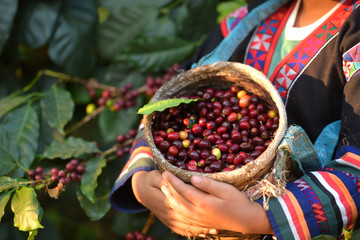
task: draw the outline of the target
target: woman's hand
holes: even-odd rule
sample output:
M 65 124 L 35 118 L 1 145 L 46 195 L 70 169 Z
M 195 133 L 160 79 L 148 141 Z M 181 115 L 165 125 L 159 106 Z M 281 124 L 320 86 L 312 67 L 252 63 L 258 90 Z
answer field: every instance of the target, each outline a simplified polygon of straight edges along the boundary
M 203 236 L 209 233 L 216 233 L 216 230 L 200 226 L 191 222 L 175 211 L 170 206 L 169 202 L 161 190 L 161 186 L 165 184 L 162 174 L 157 170 L 153 170 L 155 171 L 147 172 L 143 171 L 135 173 L 132 177 L 132 186 L 134 194 L 137 200 L 147 208 L 154 213 L 157 218 L 174 232 L 184 236 Z
M 265 211 L 259 203 L 251 202 L 248 198 L 232 185 L 201 176 L 194 176 L 190 179 L 193 186 L 182 181 L 166 170 L 163 174 L 165 181 L 165 185 L 161 188 L 167 198 L 171 208 L 175 210 L 177 214 L 182 216 L 194 225 L 202 226 L 210 229 L 215 227 L 219 230 L 227 230 L 245 233 L 268 234 L 273 233 Z

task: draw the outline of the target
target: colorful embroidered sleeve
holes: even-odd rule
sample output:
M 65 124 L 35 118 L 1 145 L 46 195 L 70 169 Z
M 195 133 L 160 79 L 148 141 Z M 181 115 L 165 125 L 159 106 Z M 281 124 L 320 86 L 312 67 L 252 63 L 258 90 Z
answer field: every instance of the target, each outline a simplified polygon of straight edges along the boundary
M 117 210 L 125 212 L 132 213 L 139 212 L 147 209 L 137 201 L 132 191 L 131 182 L 131 177 L 135 172 L 142 171 L 150 171 L 155 169 L 155 165 L 152 159 L 153 159 L 152 154 L 144 137 L 143 132 L 143 124 L 140 124 L 138 133 L 131 150 L 129 155 L 129 159 L 118 177 L 110 194 L 110 201 L 113 207 Z
M 314 171 L 287 185 L 287 190 L 286 195 L 276 198 L 271 198 L 267 214 L 275 234 L 278 240 L 305 239 L 311 239 L 319 235 L 324 234 L 338 236 L 342 233 L 343 228 L 350 229 L 359 225 L 358 212 L 360 208 L 360 149 L 349 146 L 345 146 L 336 152 L 336 160 L 332 161 L 320 171 Z M 262 199 L 258 200 L 262 205 Z
M 222 35 L 223 33 L 223 37 L 226 37 L 237 24 L 247 15 L 248 11 L 248 5 L 245 5 L 235 10 L 225 17 L 220 24 Z
M 348 81 L 354 76 L 355 76 L 360 73 L 360 43 L 358 43 L 343 54 L 343 68 L 344 74 L 346 78 L 346 81 Z

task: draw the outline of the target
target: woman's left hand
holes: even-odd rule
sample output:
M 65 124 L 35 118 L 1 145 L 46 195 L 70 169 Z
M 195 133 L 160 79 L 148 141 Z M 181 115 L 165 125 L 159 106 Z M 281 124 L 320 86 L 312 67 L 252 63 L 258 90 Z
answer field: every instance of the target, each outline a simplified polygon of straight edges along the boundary
M 187 184 L 166 170 L 163 174 L 165 182 L 161 189 L 168 199 L 172 208 L 186 219 L 190 225 L 197 225 L 220 230 L 227 230 L 244 233 L 249 233 L 266 234 L 273 233 L 265 211 L 260 204 L 251 201 L 240 191 L 230 184 L 224 183 L 202 176 L 192 176 L 191 181 L 192 185 Z

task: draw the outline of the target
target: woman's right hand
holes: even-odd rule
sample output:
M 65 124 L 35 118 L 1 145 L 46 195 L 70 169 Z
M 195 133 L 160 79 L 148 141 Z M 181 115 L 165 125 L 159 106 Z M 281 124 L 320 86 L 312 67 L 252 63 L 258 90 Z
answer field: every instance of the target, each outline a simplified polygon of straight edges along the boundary
M 154 170 L 149 172 L 142 171 L 135 173 L 132 177 L 132 188 L 135 196 L 138 201 L 152 212 L 159 220 L 173 231 L 181 235 L 186 236 L 203 236 L 209 233 L 216 234 L 216 230 L 203 227 L 186 219 L 181 215 L 177 213 L 171 208 L 167 199 L 161 190 L 161 188 L 165 183 L 162 175 L 159 170 Z

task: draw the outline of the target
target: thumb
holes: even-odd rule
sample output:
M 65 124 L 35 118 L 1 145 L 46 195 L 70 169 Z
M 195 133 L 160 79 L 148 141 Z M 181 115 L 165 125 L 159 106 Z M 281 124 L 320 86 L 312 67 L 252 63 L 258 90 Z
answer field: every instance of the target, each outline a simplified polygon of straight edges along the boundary
M 195 175 L 191 177 L 191 182 L 194 186 L 203 191 L 215 196 L 220 197 L 224 196 L 225 192 L 233 190 L 234 188 L 233 186 L 227 183 L 221 182 L 207 177 L 196 175 Z

